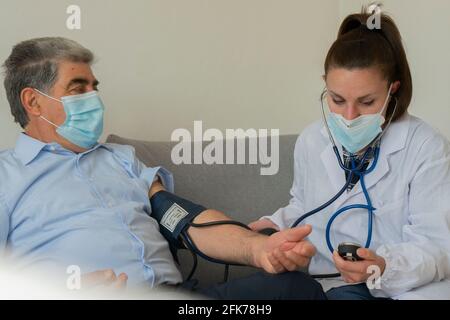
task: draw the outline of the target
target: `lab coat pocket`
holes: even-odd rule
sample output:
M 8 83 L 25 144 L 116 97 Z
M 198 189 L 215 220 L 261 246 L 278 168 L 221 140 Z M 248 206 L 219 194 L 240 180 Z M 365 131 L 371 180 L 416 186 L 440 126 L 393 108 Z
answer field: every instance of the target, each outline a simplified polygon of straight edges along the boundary
M 374 232 L 378 233 L 381 239 L 386 240 L 382 242 L 400 242 L 402 238 L 402 229 L 408 222 L 407 216 L 408 206 L 407 195 L 396 199 L 391 199 L 388 201 L 378 201 L 378 203 L 374 203 L 375 210 L 374 213 Z

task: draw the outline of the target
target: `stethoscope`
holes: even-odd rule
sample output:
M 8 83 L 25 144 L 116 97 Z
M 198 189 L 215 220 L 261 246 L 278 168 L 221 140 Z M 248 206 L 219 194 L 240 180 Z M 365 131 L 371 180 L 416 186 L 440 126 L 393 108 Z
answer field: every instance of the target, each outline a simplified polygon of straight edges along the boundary
M 376 208 L 373 207 L 372 202 L 365 184 L 365 176 L 371 173 L 377 165 L 380 151 L 380 141 L 384 133 L 390 125 L 396 110 L 398 101 L 395 96 L 396 103 L 394 110 L 386 127 L 370 145 L 365 152 L 359 165 L 355 166 L 355 155 L 350 155 L 351 163 L 351 167 L 346 167 L 342 160 L 337 146 L 329 128 L 326 118 L 323 101 L 327 93 L 326 88 L 320 97 L 323 121 L 328 133 L 329 138 L 333 146 L 333 150 L 339 165 L 344 172 L 348 172 L 348 176 L 345 184 L 339 192 L 324 204 L 304 214 L 297 219 L 291 227 L 294 228 L 307 218 L 325 209 L 335 202 L 348 188 L 351 184 L 354 176 L 358 176 L 364 196 L 366 201 L 366 205 L 360 204 L 348 205 L 337 210 L 330 218 L 327 224 L 325 234 L 327 246 L 331 253 L 334 249 L 330 239 L 331 227 L 336 218 L 343 213 L 353 209 L 365 209 L 368 213 L 368 230 L 366 242 L 364 247 L 369 249 L 372 240 L 373 222 L 373 215 Z M 339 273 L 333 274 L 311 275 L 314 278 L 329 278 L 340 277 Z M 364 170 L 365 162 L 373 152 L 373 161 L 371 165 Z

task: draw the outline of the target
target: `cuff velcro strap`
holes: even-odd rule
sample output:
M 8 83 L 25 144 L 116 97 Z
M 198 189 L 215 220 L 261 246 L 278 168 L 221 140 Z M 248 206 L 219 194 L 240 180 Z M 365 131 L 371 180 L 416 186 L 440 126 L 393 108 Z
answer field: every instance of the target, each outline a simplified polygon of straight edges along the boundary
M 160 231 L 169 243 L 173 249 L 185 248 L 180 238 L 180 234 L 197 215 L 206 210 L 206 208 L 177 196 L 176 195 L 166 191 L 159 191 L 150 198 L 151 207 L 152 211 L 151 216 L 160 224 Z

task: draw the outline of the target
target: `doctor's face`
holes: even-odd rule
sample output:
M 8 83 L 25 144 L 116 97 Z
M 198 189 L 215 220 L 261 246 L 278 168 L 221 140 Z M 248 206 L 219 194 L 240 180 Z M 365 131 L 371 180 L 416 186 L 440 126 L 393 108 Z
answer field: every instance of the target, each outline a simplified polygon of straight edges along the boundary
M 328 91 L 327 98 L 327 102 L 331 112 L 342 115 L 346 120 L 352 120 L 362 115 L 373 114 L 381 112 L 387 97 L 390 83 L 385 79 L 379 69 L 375 68 L 354 69 L 336 68 L 331 68 L 325 78 L 326 84 Z M 397 90 L 398 84 L 394 83 L 391 94 Z

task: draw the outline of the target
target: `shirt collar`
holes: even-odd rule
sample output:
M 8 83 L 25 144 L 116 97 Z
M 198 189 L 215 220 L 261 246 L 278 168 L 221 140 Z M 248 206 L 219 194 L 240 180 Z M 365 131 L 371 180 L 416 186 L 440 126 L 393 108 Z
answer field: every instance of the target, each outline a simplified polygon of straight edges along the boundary
M 48 149 L 52 150 L 61 149 L 65 149 L 57 143 L 46 143 L 31 137 L 24 133 L 21 133 L 18 138 L 14 151 L 14 152 L 17 157 L 25 166 L 32 162 L 38 155 L 42 150 Z M 109 150 L 104 144 L 98 143 L 90 149 L 82 153 L 85 154 L 91 152 L 95 150 L 100 147 L 103 147 Z
M 14 150 L 15 154 L 24 165 L 28 165 L 40 152 L 47 144 L 43 142 L 33 138 L 29 136 L 22 132 L 19 136 Z

